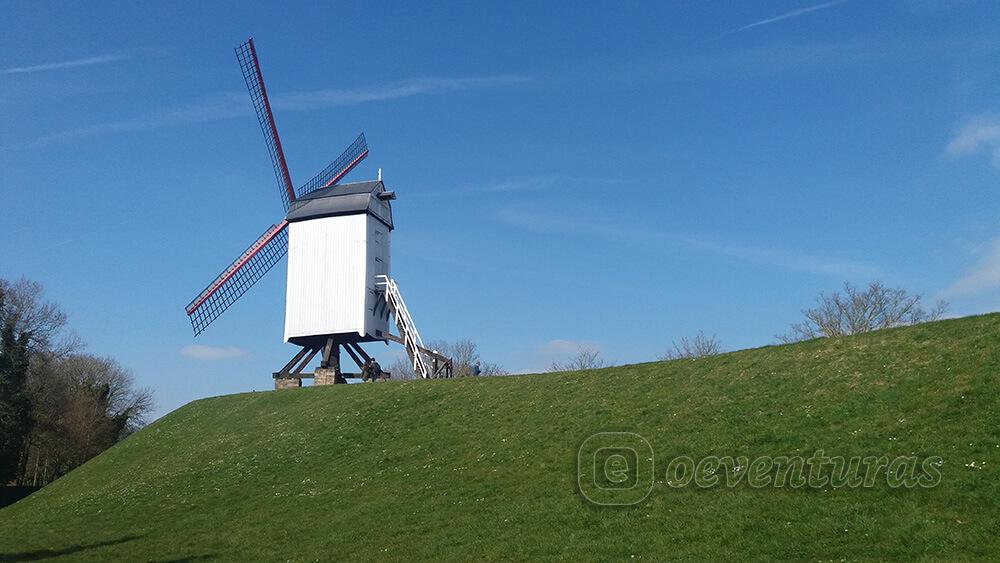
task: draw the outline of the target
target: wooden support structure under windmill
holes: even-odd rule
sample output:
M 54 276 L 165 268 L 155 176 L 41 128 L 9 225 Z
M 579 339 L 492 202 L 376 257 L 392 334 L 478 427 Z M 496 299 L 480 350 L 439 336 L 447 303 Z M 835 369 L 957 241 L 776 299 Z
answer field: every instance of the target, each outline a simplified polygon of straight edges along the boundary
M 314 378 L 314 385 L 347 384 L 347 378 L 359 378 L 365 381 L 375 381 L 387 379 L 392 375 L 381 370 L 379 364 L 360 346 L 360 340 L 345 340 L 342 335 L 330 335 L 323 341 L 314 339 L 308 344 L 303 345 L 299 352 L 274 375 L 276 389 L 299 387 L 303 378 Z M 380 275 L 378 285 L 384 289 L 380 301 L 386 305 L 395 319 L 400 336 L 377 330 L 376 337 L 366 341 L 392 341 L 403 345 L 416 375 L 421 378 L 448 378 L 454 375 L 452 359 L 424 346 L 407 309 L 395 281 L 384 275 Z M 342 370 L 340 353 L 341 347 L 359 368 L 360 373 L 347 373 Z M 318 354 L 322 354 L 319 366 L 312 372 L 303 371 Z

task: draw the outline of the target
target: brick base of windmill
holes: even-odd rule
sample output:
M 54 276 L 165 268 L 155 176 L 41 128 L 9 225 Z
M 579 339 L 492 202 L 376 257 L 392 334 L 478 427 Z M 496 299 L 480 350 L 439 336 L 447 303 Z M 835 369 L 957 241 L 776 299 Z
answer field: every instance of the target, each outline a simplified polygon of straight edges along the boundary
M 271 374 L 275 381 L 275 390 L 279 390 L 302 387 L 302 379 L 312 378 L 316 386 L 340 384 L 348 383 L 347 379 L 359 379 L 366 382 L 384 381 L 390 379 L 391 373 L 382 370 L 379 364 L 361 347 L 359 342 L 342 342 L 337 338 L 331 336 L 321 345 L 307 344 L 280 370 Z M 428 373 L 422 377 L 437 378 L 449 378 L 453 376 L 453 365 L 451 359 L 437 352 L 416 344 L 409 340 L 389 333 L 379 333 L 382 342 L 394 341 L 405 346 L 412 361 L 416 356 L 416 370 L 419 375 L 422 367 Z M 349 373 L 341 370 L 341 348 L 360 369 L 360 373 Z M 303 371 L 313 360 L 316 356 L 321 354 L 320 365 L 312 372 Z M 406 334 L 406 326 L 400 326 L 400 332 Z

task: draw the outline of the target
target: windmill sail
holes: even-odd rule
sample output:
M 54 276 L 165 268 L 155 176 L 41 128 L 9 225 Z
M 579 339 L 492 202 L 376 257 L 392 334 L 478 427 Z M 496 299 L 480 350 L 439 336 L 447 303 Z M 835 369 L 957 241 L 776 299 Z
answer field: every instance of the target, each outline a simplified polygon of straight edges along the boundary
M 273 225 L 227 268 L 185 308 L 196 336 L 205 330 L 210 324 L 259 280 L 287 253 L 287 220 L 277 225 Z
M 318 174 L 298 190 L 297 197 L 302 197 L 312 192 L 335 184 L 368 155 L 368 149 L 364 133 L 361 133 L 353 143 L 336 159 L 325 169 Z
M 196 297 L 186 308 L 196 337 L 258 281 L 288 252 L 287 219 L 277 225 L 273 225 Z M 289 173 L 269 102 L 253 40 L 249 40 L 234 49 L 262 131 L 286 212 L 297 197 Z M 368 148 L 363 132 L 337 159 L 299 190 L 300 196 L 335 184 L 368 155 Z
M 290 177 L 264 84 L 262 75 L 253 42 L 252 38 L 235 49 L 236 53 L 267 147 L 272 163 L 276 180 L 279 186 L 284 208 L 286 212 L 295 197 L 294 189 Z

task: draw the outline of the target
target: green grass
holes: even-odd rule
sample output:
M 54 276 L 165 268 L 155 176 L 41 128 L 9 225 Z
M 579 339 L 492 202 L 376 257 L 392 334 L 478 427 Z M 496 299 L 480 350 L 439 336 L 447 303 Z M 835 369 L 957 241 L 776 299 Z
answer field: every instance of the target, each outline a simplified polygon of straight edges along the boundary
M 156 560 L 219 558 L 228 560 L 431 559 L 662 559 L 666 558 L 893 559 L 1000 559 L 1000 314 L 940 322 L 852 337 L 743 351 L 706 359 L 640 364 L 578 373 L 343 386 L 236 395 L 200 400 L 175 411 L 36 494 L 0 512 L 0 557 Z M 818 448 L 835 455 L 942 456 L 941 481 L 935 488 L 893 489 L 883 483 L 872 488 L 672 488 L 665 483 L 665 462 L 675 456 L 736 455 L 809 455 Z M 577 448 L 598 431 L 632 431 L 646 437 L 655 449 L 656 481 L 648 498 L 634 507 L 613 508 L 590 505 L 577 491 Z

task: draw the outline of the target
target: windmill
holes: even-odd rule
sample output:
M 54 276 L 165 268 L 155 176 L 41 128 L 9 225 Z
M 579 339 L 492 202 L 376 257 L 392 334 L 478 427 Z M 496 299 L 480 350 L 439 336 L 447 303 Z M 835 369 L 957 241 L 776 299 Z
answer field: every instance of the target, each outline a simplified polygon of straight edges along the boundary
M 421 378 L 448 377 L 452 372 L 450 359 L 424 347 L 395 281 L 389 276 L 390 234 L 393 229 L 391 203 L 396 193 L 386 189 L 380 174 L 376 181 L 339 183 L 369 152 L 363 132 L 340 156 L 298 190 L 293 187 L 265 87 L 253 38 L 234 49 L 269 153 L 285 214 L 282 220 L 266 229 L 250 246 L 187 305 L 186 310 L 196 337 L 288 254 L 284 340 L 301 348 L 274 376 L 276 388 L 298 387 L 303 377 L 314 377 L 316 384 L 345 383 L 340 364 L 341 348 L 363 371 L 372 361 L 360 343 L 396 341 L 404 346 L 415 371 Z M 312 374 L 303 371 L 320 352 L 321 364 Z M 399 336 L 389 332 L 389 318 L 394 317 Z

